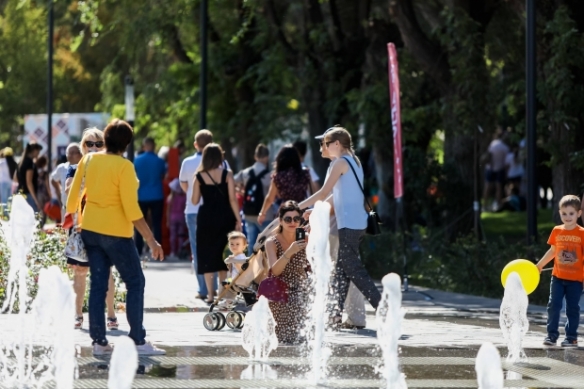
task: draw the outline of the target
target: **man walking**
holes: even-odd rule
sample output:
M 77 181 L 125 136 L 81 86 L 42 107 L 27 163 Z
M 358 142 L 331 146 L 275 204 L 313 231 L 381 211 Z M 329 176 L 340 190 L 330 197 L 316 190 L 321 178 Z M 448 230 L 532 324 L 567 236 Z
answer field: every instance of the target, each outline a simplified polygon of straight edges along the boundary
M 181 166 L 179 177 L 181 188 L 186 192 L 187 196 L 185 211 L 185 217 L 187 225 L 192 255 L 192 261 L 195 274 L 197 278 L 198 288 L 198 293 L 195 298 L 206 300 L 208 292 L 203 274 L 197 274 L 197 260 L 196 256 L 197 250 L 196 234 L 197 226 L 197 216 L 200 204 L 193 204 L 191 200 L 195 179 L 195 175 L 198 168 L 201 163 L 202 157 L 202 152 L 206 145 L 213 142 L 213 136 L 211 131 L 205 129 L 197 132 L 194 138 L 194 146 L 196 150 L 195 154 L 184 159 Z
M 268 192 L 271 180 L 270 170 L 268 166 L 269 162 L 269 150 L 265 144 L 260 144 L 255 148 L 254 158 L 256 162 L 251 166 L 239 172 L 234 178 L 235 183 L 241 189 L 243 189 L 243 211 L 245 218 L 248 243 L 248 255 L 252 254 L 254 245 L 258 236 L 269 224 L 275 218 L 275 212 L 272 206 L 266 214 L 266 219 L 262 225 L 258 223 L 258 215 L 261 210 L 265 196 Z
M 135 170 L 139 180 L 138 197 L 139 205 L 144 216 L 147 219 L 148 212 L 150 212 L 153 233 L 157 242 L 162 242 L 162 221 L 164 201 L 163 184 L 164 177 L 166 173 L 166 164 L 155 152 L 155 143 L 154 139 L 150 137 L 146 137 L 143 142 L 143 152 L 136 157 L 134 162 Z M 144 246 L 144 242 L 141 234 L 135 231 L 134 238 L 139 255 L 142 255 L 142 251 Z

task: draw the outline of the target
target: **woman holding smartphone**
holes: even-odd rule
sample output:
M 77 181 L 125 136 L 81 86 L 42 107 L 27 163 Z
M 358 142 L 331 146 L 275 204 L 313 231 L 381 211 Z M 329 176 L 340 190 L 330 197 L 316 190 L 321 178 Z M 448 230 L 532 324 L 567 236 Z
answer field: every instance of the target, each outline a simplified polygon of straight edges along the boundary
M 301 210 L 295 201 L 286 201 L 280 208 L 278 213 L 280 222 L 277 234 L 267 240 L 265 245 L 268 261 L 272 274 L 285 281 L 288 286 L 289 297 L 287 303 L 270 302 L 269 305 L 276 322 L 276 334 L 280 343 L 294 344 L 306 341 L 301 336 L 306 320 L 309 285 L 307 271 L 309 263 L 306 257 L 306 239 L 298 240 L 297 230 L 302 222 L 302 215 Z
M 361 261 L 359 254 L 359 247 L 367 226 L 367 215 L 364 204 L 364 195 L 360 188 L 359 183 L 363 183 L 363 169 L 359 160 L 354 153 L 351 136 L 347 130 L 339 126 L 335 126 L 325 132 L 322 147 L 327 149 L 329 157 L 335 160 L 331 163 L 330 171 L 325 180 L 323 187 L 309 198 L 299 204 L 302 209 L 313 206 L 319 200 L 324 201 L 332 191 L 333 195 L 333 205 L 337 223 L 339 242 L 338 257 L 336 262 L 335 289 L 338 294 L 338 303 L 339 309 L 333 317 L 333 325 L 341 325 L 344 306 L 351 281 L 376 310 L 381 298 L 380 293 Z

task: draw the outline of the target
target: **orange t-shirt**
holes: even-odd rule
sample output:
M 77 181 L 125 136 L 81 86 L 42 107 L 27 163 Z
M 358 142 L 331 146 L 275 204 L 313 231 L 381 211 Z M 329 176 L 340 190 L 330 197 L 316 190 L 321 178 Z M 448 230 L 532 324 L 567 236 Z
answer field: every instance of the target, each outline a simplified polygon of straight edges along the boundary
M 571 230 L 566 230 L 563 225 L 554 227 L 548 240 L 548 244 L 555 246 L 555 260 L 552 275 L 560 279 L 583 282 L 584 278 L 584 227 L 577 226 Z

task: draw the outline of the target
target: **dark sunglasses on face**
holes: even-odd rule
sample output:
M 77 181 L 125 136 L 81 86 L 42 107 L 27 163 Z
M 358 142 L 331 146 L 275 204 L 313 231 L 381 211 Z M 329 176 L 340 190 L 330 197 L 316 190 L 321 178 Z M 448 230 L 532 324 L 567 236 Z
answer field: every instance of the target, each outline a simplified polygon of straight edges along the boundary
M 104 146 L 104 142 L 102 141 L 92 142 L 94 141 L 85 141 L 85 145 L 88 147 L 94 147 L 94 146 L 98 148 L 102 148 Z
M 292 216 L 287 216 L 283 218 L 283 221 L 288 224 L 293 223 L 291 222 L 299 223 L 302 219 L 302 217 L 298 216 L 290 217 Z

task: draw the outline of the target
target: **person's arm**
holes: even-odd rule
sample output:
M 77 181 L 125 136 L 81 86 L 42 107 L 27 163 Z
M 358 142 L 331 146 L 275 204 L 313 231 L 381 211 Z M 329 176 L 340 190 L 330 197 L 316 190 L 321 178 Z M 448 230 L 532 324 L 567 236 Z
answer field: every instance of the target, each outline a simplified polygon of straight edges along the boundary
M 151 254 L 153 259 L 162 261 L 164 258 L 164 254 L 163 250 L 161 246 L 155 239 L 153 234 L 144 218 L 142 218 L 135 220 L 132 222 L 134 226 L 142 236 L 151 250 Z
M 307 199 L 301 202 L 298 206 L 302 209 L 310 207 L 314 205 L 318 201 L 324 201 L 332 191 L 334 186 L 337 182 L 341 175 L 347 172 L 349 168 L 347 161 L 342 158 L 339 158 L 333 162 L 331 170 L 322 188 L 317 191 L 311 196 Z
M 188 177 L 187 170 L 185 166 L 185 161 L 189 162 L 186 160 L 182 162 L 181 167 L 179 174 L 179 182 L 181 187 L 185 193 L 187 193 L 189 184 L 188 181 L 190 177 Z
M 53 179 L 51 179 L 51 184 L 55 190 L 57 200 L 58 200 L 61 205 L 63 205 L 63 202 L 61 196 L 61 186 L 59 182 Z
M 227 173 L 227 177 L 228 191 L 229 201 L 236 220 L 235 231 L 242 231 L 241 219 L 240 215 L 238 202 L 235 193 L 235 185 L 232 171 L 229 170 Z
M 270 238 L 266 243 L 266 253 L 268 258 L 268 262 L 274 276 L 280 276 L 285 269 L 287 265 L 295 254 L 301 250 L 304 250 L 306 246 L 306 242 L 302 241 L 297 241 L 292 243 L 289 248 L 285 251 L 281 257 L 277 257 L 277 251 L 275 242 Z
M 199 204 L 201 198 L 200 185 L 195 173 L 195 176 L 193 184 L 193 189 L 192 193 L 191 202 L 195 205 Z
M 36 204 L 39 210 L 42 208 L 39 203 L 37 198 L 36 195 L 33 183 L 33 176 L 34 172 L 33 169 L 30 169 L 26 171 L 26 184 L 29 192 L 28 196 L 29 195 L 32 197 Z
M 554 245 L 551 245 L 550 248 L 538 262 L 537 265 L 538 270 L 541 272 L 546 265 L 554 258 L 556 250 Z
M 275 199 L 278 194 L 278 191 L 276 187 L 273 179 L 272 178 L 269 188 L 268 193 L 264 199 L 264 204 L 263 202 L 262 208 L 259 214 L 258 215 L 258 222 L 261 226 L 265 220 L 265 215 L 270 206 L 272 205 Z
M 84 157 L 79 163 L 75 171 L 75 174 L 73 178 L 67 178 L 66 185 L 66 191 L 68 195 L 66 203 L 66 209 L 67 213 L 73 213 L 77 212 L 78 202 L 79 201 L 78 196 L 83 178 L 83 174 L 76 174 L 85 170 L 86 157 Z M 69 195 L 71 193 L 74 195 Z

